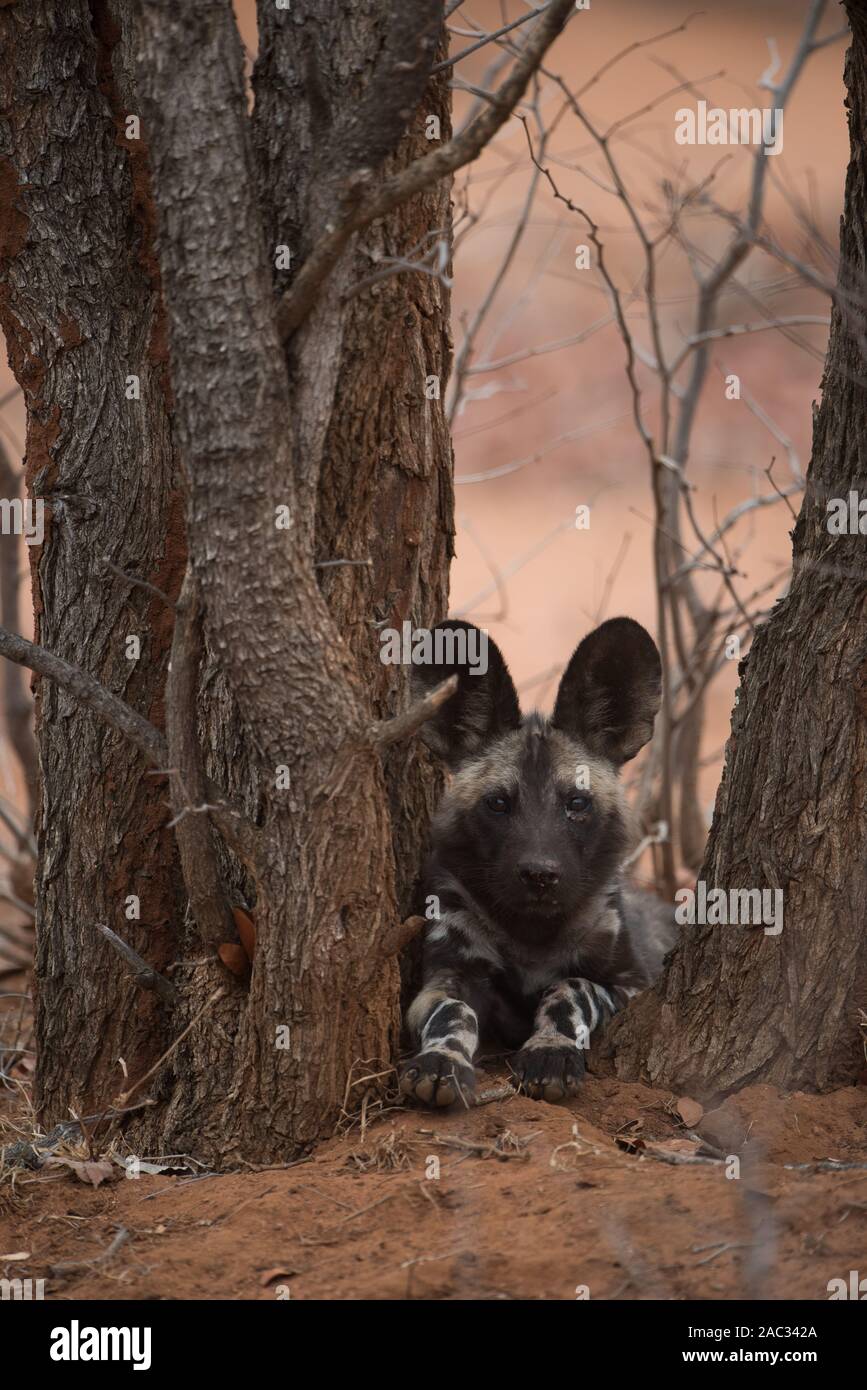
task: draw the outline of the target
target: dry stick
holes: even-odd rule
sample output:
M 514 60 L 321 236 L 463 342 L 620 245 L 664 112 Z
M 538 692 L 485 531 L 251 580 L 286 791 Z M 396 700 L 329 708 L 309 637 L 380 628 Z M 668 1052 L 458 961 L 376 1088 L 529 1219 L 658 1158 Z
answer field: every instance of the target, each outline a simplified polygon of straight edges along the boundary
M 447 414 L 449 425 L 453 423 L 463 401 L 465 380 L 477 337 L 516 255 L 528 224 L 539 181 L 540 173 L 537 167 L 530 181 L 523 208 L 511 236 L 504 255 L 486 293 L 471 322 L 466 328 L 463 341 L 456 358 L 453 374 L 453 382 L 450 389 L 451 401 Z M 544 154 L 548 135 L 542 127 L 539 113 L 537 92 L 533 107 L 541 131 L 540 144 L 540 154 Z
M 314 243 L 315 248 L 301 267 L 293 283 L 280 300 L 277 311 L 278 330 L 284 341 L 294 334 L 310 313 L 322 285 L 336 265 L 351 236 L 377 219 L 383 217 L 416 195 L 475 159 L 509 118 L 549 47 L 574 12 L 573 0 L 552 0 L 536 23 L 520 58 L 488 106 L 467 129 L 440 149 L 422 157 L 380 184 L 376 190 L 365 195 L 365 170 L 359 170 L 347 183 L 347 197 L 355 196 L 357 201 L 331 230 L 323 229 Z
M 124 1227 L 119 1228 L 109 1246 L 99 1254 L 90 1259 L 66 1262 L 49 1266 L 49 1274 L 57 1276 L 94 1266 L 108 1261 L 129 1238 L 129 1233 Z
M 75 666 L 38 645 L 0 627 L 0 655 L 54 681 L 84 707 L 92 711 L 128 739 L 156 767 L 165 769 L 168 763 L 168 746 L 163 734 L 81 667 Z M 226 842 L 248 866 L 254 867 L 257 861 L 259 833 L 242 811 L 231 804 L 220 789 L 207 778 L 206 793 L 210 808 L 209 813 Z
M 405 711 L 391 719 L 378 722 L 371 727 L 369 738 L 377 748 L 383 748 L 412 735 L 426 722 L 435 715 L 440 708 L 457 690 L 459 676 L 455 674 L 447 678 L 427 694 L 416 701 Z
M 746 223 L 735 231 L 734 237 L 705 280 L 701 282 L 695 327 L 692 336 L 697 342 L 688 384 L 682 401 L 672 453 L 673 457 L 682 468 L 687 460 L 691 434 L 700 395 L 707 371 L 709 355 L 707 335 L 714 327 L 715 314 L 720 292 L 749 253 L 762 217 L 764 186 L 768 163 L 766 151 L 763 145 L 756 154 Z M 816 31 L 825 7 L 825 0 L 813 0 L 798 47 L 785 77 L 779 85 L 770 87 L 777 108 L 784 108 L 802 68 L 813 49 Z
M 148 964 L 106 924 L 96 923 L 96 928 L 116 951 L 120 954 L 130 967 L 132 980 L 140 988 L 154 992 L 167 1003 L 174 1003 L 177 998 L 177 991 L 170 981 Z
M 511 22 L 494 32 L 486 33 L 475 43 L 452 57 L 442 61 L 431 69 L 431 75 L 452 67 L 464 59 L 488 44 L 495 41 L 507 33 L 544 13 L 546 6 L 542 5 Z
M 350 1221 L 376 1208 L 395 1197 L 397 1193 L 391 1192 L 342 1218 L 338 1221 L 324 1228 L 327 1231 L 336 1230 Z M 341 1238 L 337 1236 L 307 1237 L 302 1235 L 298 1238 L 303 1245 L 328 1245 L 333 1244 Z
M 160 589 L 151 583 L 136 576 L 131 575 L 112 562 L 106 554 L 102 558 L 103 565 L 121 579 L 133 586 L 141 588 L 157 598 L 170 609 L 175 610 L 176 604 Z
M 132 1086 L 118 1096 L 118 1104 L 123 1106 L 132 1094 L 147 1080 L 153 1075 L 176 1049 L 207 1010 L 228 992 L 221 985 L 206 1001 L 187 1026 L 151 1068 Z

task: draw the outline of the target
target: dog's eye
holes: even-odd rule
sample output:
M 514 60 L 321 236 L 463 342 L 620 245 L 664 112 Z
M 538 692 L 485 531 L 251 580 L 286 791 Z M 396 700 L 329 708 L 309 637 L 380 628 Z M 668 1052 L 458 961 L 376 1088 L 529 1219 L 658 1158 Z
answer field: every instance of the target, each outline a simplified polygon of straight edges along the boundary
M 491 812 L 498 815 L 507 814 L 511 808 L 511 804 L 510 800 L 507 796 L 499 794 L 493 794 L 485 797 L 485 804 Z
M 570 797 L 566 805 L 567 814 L 571 817 L 579 816 L 584 814 L 590 810 L 592 805 L 592 800 L 590 796 L 586 794 L 577 794 Z

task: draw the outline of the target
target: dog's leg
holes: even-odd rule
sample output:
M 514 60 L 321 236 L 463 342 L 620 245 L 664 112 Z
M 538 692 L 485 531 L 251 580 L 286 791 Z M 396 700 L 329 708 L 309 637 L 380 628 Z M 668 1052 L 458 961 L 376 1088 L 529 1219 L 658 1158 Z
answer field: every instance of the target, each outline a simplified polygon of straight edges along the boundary
M 414 1037 L 418 1039 L 418 1051 L 401 1067 L 401 1091 L 432 1107 L 447 1106 L 458 1100 L 468 1106 L 473 1102 L 475 1088 L 475 1074 L 473 1062 L 479 1039 L 479 1024 L 477 992 L 469 981 L 459 975 L 438 973 L 429 980 L 411 1006 L 407 1021 Z
M 535 1015 L 533 1034 L 510 1062 L 520 1089 L 533 1098 L 555 1101 L 576 1093 L 585 1071 L 585 1051 L 589 1047 L 591 1034 L 615 1014 L 635 991 L 624 987 L 606 988 L 585 979 L 576 977 L 567 979 L 551 987 L 543 994 Z

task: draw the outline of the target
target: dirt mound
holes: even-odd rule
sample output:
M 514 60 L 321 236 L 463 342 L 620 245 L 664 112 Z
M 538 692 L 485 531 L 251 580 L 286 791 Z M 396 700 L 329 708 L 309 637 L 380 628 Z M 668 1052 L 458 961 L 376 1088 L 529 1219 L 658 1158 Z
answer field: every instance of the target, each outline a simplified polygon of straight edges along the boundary
M 867 1166 L 865 1162 L 865 1093 L 857 1087 L 822 1096 L 784 1095 L 765 1085 L 746 1090 L 698 1121 L 674 1095 L 592 1076 L 573 1103 L 556 1106 L 515 1096 L 490 1100 L 473 1110 L 434 1114 L 399 1108 L 322 1145 L 314 1155 L 284 1169 L 200 1177 L 122 1176 L 94 1188 L 63 1170 L 19 1171 L 0 1186 L 0 1250 L 4 1277 L 45 1278 L 47 1298 L 250 1299 L 576 1299 L 828 1298 L 827 1283 L 863 1263 L 867 1218 Z M 484 1082 L 485 1094 L 503 1095 L 505 1075 L 494 1071 Z

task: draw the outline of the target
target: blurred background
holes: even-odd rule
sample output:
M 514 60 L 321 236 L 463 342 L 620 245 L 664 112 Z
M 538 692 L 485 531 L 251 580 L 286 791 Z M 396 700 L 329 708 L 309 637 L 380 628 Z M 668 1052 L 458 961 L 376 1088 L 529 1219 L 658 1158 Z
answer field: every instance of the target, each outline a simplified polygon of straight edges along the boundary
M 460 372 L 449 392 L 456 455 L 457 555 L 452 577 L 452 612 L 484 625 L 503 651 L 527 707 L 550 708 L 560 670 L 579 639 L 602 618 L 627 613 L 656 631 L 652 554 L 654 515 L 649 457 L 633 419 L 625 349 L 584 219 L 566 205 L 531 158 L 529 143 L 561 193 L 591 217 L 641 357 L 635 369 L 647 425 L 656 431 L 662 406 L 643 279 L 646 264 L 632 214 L 658 239 L 655 303 L 664 354 L 675 360 L 695 328 L 697 279 L 721 253 L 746 207 L 754 160 L 749 147 L 677 144 L 675 112 L 702 99 L 724 108 L 774 105 L 759 80 L 785 71 L 797 46 L 808 7 L 804 0 L 711 0 L 698 15 L 688 2 L 593 0 L 556 43 L 524 104 L 476 164 L 458 173 L 454 190 L 453 330 Z M 829 5 L 820 31 L 830 41 L 808 57 L 785 110 L 783 152 L 768 161 L 763 230 L 785 256 L 754 249 L 719 296 L 717 324 L 751 329 L 714 339 L 690 442 L 688 473 L 696 518 L 707 533 L 735 508 L 763 496 L 727 534 L 737 591 L 758 616 L 784 588 L 797 479 L 809 460 L 812 404 L 819 391 L 830 304 L 821 282 L 832 281 L 848 149 L 844 106 L 842 10 Z M 7 716 L 0 751 L 0 883 L 12 937 L 0 937 L 0 954 L 29 915 L 21 864 L 29 852 L 29 811 Z M 700 806 L 709 821 L 737 678 L 737 661 L 724 661 L 709 687 L 701 740 Z M 454 66 L 456 129 L 507 69 L 509 52 L 491 42 Z M 519 0 L 471 0 L 449 14 L 453 55 L 536 7 Z M 16 479 L 25 447 L 24 405 L 4 355 L 0 370 L 0 440 Z M 32 635 L 26 546 L 17 554 L 5 536 L 6 624 Z M 567 102 L 557 75 L 571 92 L 614 158 L 627 200 L 617 193 L 603 150 Z M 256 51 L 255 5 L 237 0 L 238 21 L 250 55 Z M 576 269 L 576 246 L 590 245 L 590 267 Z M 727 399 L 725 376 L 739 376 L 740 399 Z M 576 507 L 590 506 L 589 527 L 576 529 Z M 10 573 L 20 606 L 16 622 L 9 611 Z M 719 576 L 696 574 L 709 596 Z M 780 499 L 766 473 L 773 458 L 773 482 L 792 496 Z M 687 552 L 696 554 L 696 536 L 683 534 Z M 673 391 L 687 380 L 688 353 Z M 526 25 L 505 40 L 523 42 Z

